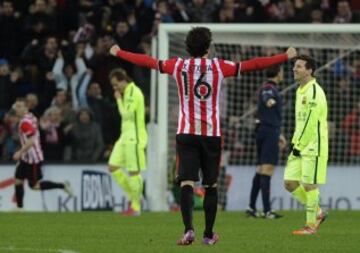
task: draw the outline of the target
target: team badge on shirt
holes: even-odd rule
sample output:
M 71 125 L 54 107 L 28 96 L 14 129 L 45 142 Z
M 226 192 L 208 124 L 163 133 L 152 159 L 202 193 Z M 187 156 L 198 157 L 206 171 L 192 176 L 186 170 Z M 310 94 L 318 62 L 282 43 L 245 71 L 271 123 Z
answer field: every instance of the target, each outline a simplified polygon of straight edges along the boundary
M 307 101 L 307 97 L 305 96 L 303 96 L 302 99 L 302 104 L 305 105 Z

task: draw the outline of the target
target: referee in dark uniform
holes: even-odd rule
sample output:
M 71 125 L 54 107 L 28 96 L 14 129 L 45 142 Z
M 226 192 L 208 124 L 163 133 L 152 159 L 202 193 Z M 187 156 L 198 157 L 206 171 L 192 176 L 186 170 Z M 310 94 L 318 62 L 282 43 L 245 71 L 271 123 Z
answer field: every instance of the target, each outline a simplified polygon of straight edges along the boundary
M 282 114 L 282 99 L 277 86 L 283 79 L 283 70 L 278 64 L 266 70 L 267 81 L 262 86 L 259 91 L 257 111 L 256 141 L 258 160 L 258 165 L 256 173 L 253 179 L 249 206 L 246 212 L 247 216 L 256 218 L 261 216 L 265 218 L 272 219 L 280 218 L 282 216 L 272 211 L 270 204 L 270 181 L 278 161 L 279 153 L 279 146 L 281 145 L 285 146 L 286 142 L 284 137 L 280 133 Z M 256 209 L 256 201 L 260 189 L 262 194 L 263 208 L 263 215 L 259 215 Z

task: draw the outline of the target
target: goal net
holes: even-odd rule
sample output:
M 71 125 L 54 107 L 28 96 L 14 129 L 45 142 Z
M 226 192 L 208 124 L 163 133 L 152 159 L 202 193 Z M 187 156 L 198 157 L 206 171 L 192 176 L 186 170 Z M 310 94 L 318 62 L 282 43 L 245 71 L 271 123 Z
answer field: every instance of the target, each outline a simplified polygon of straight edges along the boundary
M 211 51 L 211 56 L 236 61 L 240 61 L 260 56 L 268 56 L 283 52 L 290 46 L 297 47 L 299 54 L 307 54 L 315 58 L 318 64 L 317 79 L 326 92 L 329 108 L 329 164 L 346 165 L 360 163 L 360 54 L 360 31 L 356 26 L 350 25 L 238 25 L 179 24 L 181 25 L 161 25 L 157 42 L 156 58 L 163 59 L 174 57 L 188 57 L 184 44 L 186 33 L 194 26 L 206 26 L 212 30 L 213 40 Z M 237 78 L 228 78 L 223 86 L 221 103 L 221 121 L 224 140 L 224 150 L 227 158 L 227 163 L 231 165 L 256 165 L 256 150 L 254 138 L 255 117 L 258 89 L 266 79 L 264 70 L 243 74 Z M 162 175 L 166 171 L 171 172 L 175 157 L 175 136 L 177 128 L 178 108 L 178 98 L 177 87 L 173 79 L 164 75 L 155 74 L 153 78 L 153 91 L 157 91 L 152 100 L 153 123 L 157 126 L 153 150 L 157 168 Z M 280 89 L 284 99 L 282 133 L 290 143 L 294 127 L 294 102 L 296 86 L 293 81 L 292 68 L 292 62 L 288 62 L 283 65 L 285 77 Z M 281 151 L 280 164 L 284 164 L 288 153 L 288 147 Z

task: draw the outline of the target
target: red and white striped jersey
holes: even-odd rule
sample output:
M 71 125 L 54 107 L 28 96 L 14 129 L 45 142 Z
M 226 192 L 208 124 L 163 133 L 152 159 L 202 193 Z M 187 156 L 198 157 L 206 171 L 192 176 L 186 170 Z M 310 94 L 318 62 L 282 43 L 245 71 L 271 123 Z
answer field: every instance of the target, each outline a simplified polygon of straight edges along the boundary
M 44 160 L 43 153 L 40 142 L 40 133 L 38 127 L 38 122 L 36 117 L 31 113 L 28 113 L 20 120 L 19 125 L 19 134 L 21 145 L 24 145 L 28 138 L 34 136 L 35 138 L 34 144 L 25 152 L 22 155 L 21 160 L 27 163 L 32 164 L 36 164 L 41 162 Z
M 240 63 L 218 59 L 196 58 L 183 59 L 179 58 L 173 58 L 165 61 L 159 61 L 159 68 L 160 72 L 169 74 L 175 79 L 178 88 L 179 104 L 179 108 L 178 127 L 177 134 L 190 134 L 206 136 L 221 136 L 220 123 L 219 103 L 221 86 L 225 77 L 236 76 L 239 74 Z

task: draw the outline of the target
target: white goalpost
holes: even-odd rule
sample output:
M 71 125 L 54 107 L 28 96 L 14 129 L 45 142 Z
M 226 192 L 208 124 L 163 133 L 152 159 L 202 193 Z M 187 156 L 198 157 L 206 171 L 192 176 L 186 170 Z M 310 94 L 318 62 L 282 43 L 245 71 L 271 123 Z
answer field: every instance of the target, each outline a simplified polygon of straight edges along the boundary
M 285 51 L 290 46 L 297 48 L 300 54 L 308 54 L 314 57 L 318 62 L 317 78 L 326 91 L 329 105 L 330 153 L 330 164 L 352 164 L 360 162 L 360 158 L 353 154 L 351 134 L 356 126 L 349 126 L 348 117 L 358 105 L 360 110 L 360 34 L 359 25 L 315 24 L 160 24 L 158 36 L 153 39 L 152 50 L 152 55 L 162 60 L 177 56 L 182 57 L 187 57 L 184 43 L 186 34 L 194 26 L 207 26 L 213 34 L 212 56 L 230 60 L 239 61 L 261 56 L 266 56 Z M 175 155 L 175 137 L 177 126 L 178 100 L 176 83 L 167 75 L 153 71 L 151 82 L 151 113 L 149 126 L 148 165 L 147 184 L 146 189 L 150 210 L 155 211 L 161 211 L 168 210 L 168 184 L 172 178 Z M 252 165 L 256 163 L 256 155 L 253 138 L 254 121 L 256 106 L 256 90 L 265 80 L 264 71 L 257 71 L 235 78 L 228 79 L 222 94 L 221 115 L 222 126 L 225 143 L 224 148 L 229 155 L 228 163 L 234 165 Z M 295 86 L 292 80 L 291 62 L 284 63 L 285 77 L 284 84 L 280 87 L 285 101 L 283 108 L 283 132 L 288 140 L 291 136 L 293 128 L 294 107 L 293 102 Z M 285 150 L 280 159 L 280 163 L 284 163 L 286 155 Z

